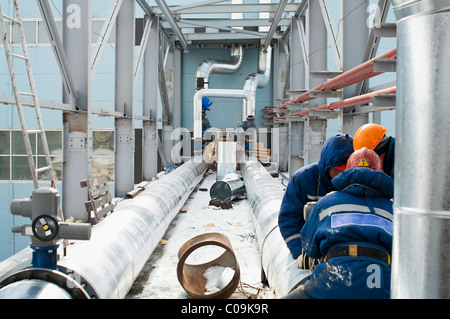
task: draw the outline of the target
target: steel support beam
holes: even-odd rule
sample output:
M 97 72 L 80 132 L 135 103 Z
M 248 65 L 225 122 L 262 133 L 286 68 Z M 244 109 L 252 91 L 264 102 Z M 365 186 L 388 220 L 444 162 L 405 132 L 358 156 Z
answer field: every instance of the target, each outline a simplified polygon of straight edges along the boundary
M 143 114 L 154 119 L 158 119 L 158 77 L 157 77 L 159 66 L 155 61 L 159 61 L 159 53 L 160 49 L 159 40 L 159 29 L 158 18 L 154 17 L 152 18 L 146 17 L 146 25 L 150 26 L 148 36 L 147 47 L 144 56 L 144 79 Z M 143 122 L 143 144 L 142 159 L 143 165 L 142 169 L 143 175 L 143 180 L 151 180 L 158 172 L 158 129 L 156 120 Z
M 62 203 L 63 213 L 65 218 L 73 217 L 77 220 L 87 221 L 88 216 L 84 203 L 88 200 L 87 189 L 80 187 L 80 181 L 90 178 L 91 172 L 92 134 L 91 129 L 91 57 L 91 16 L 91 0 L 86 1 L 74 0 L 63 0 L 63 43 L 67 58 L 70 63 L 74 84 L 78 91 L 78 99 L 74 100 L 73 96 L 63 91 L 63 102 L 67 104 L 76 105 L 79 110 L 84 111 L 79 113 L 63 113 L 63 151 Z
M 37 3 L 41 13 L 45 27 L 47 31 L 50 42 L 55 55 L 55 57 L 61 72 L 63 83 L 65 89 L 67 94 L 72 96 L 73 100 L 79 97 L 72 77 L 71 72 L 65 51 L 64 50 L 63 45 L 58 32 L 52 12 L 47 0 L 38 0 Z
M 284 10 L 287 4 L 287 0 L 281 0 L 279 3 L 274 16 L 273 20 L 266 38 L 263 43 L 263 45 L 266 49 L 271 43 L 271 41 L 280 21 L 282 16 L 284 12 Z
M 173 17 L 169 8 L 164 0 L 155 0 L 158 6 L 164 14 L 165 17 L 171 26 L 182 46 L 186 52 L 188 49 L 188 44 L 182 32 L 177 23 Z
M 368 0 L 363 1 L 359 0 L 347 0 L 341 2 L 342 10 L 342 16 L 346 17 L 343 21 L 343 71 L 345 72 L 359 65 L 364 62 L 365 53 L 368 40 L 369 31 L 367 23 L 368 17 L 367 9 L 369 4 Z M 346 116 L 345 114 L 351 111 L 350 109 L 344 111 L 343 126 L 343 133 L 347 133 L 353 135 L 360 126 L 368 122 L 368 115 L 366 114 L 356 116 L 352 115 Z M 352 97 L 356 89 L 356 85 L 352 85 L 344 88 L 344 99 Z
M 95 52 L 93 56 L 92 66 L 91 67 L 92 77 L 94 77 L 99 63 L 103 54 L 103 52 L 108 42 L 109 38 L 114 26 L 119 11 L 122 4 L 123 0 L 115 0 L 110 9 L 108 15 L 105 20 L 102 30 L 98 38 L 95 48 Z
M 134 104 L 134 75 L 135 21 L 135 0 L 124 0 L 120 11 L 117 17 L 116 30 L 117 35 L 116 40 L 116 62 L 115 97 L 115 110 L 125 114 L 129 117 L 125 119 L 115 118 L 115 125 L 115 195 L 119 197 L 124 197 L 126 193 L 132 190 L 134 186 L 134 143 L 133 116 L 134 112 L 133 108 Z
M 327 29 L 324 22 L 322 13 L 321 2 L 314 0 L 310 0 L 309 5 L 309 28 L 308 32 L 309 44 L 309 68 L 308 72 L 309 78 L 309 88 L 315 87 L 323 82 L 322 76 L 317 76 L 315 72 L 328 71 L 327 54 L 328 41 L 327 36 Z M 320 151 L 326 138 L 326 132 L 327 120 L 312 117 L 306 119 L 304 123 L 303 152 L 303 164 L 306 165 L 318 161 L 320 157 Z M 309 107 L 312 108 L 326 103 L 326 98 L 317 98 L 309 102 Z

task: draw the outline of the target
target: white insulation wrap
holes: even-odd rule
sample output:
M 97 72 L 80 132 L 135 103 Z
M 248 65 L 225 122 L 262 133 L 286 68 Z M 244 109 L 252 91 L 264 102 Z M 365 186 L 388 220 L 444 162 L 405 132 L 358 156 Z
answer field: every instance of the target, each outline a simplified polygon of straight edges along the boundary
M 148 189 L 133 199 L 120 202 L 117 206 L 114 213 L 95 227 L 90 241 L 77 243 L 68 252 L 68 256 L 61 260 L 59 264 L 72 270 L 86 279 L 95 290 L 98 298 L 124 298 L 155 248 L 166 231 L 169 225 L 181 208 L 208 168 L 206 163 L 195 163 L 191 161 L 184 164 L 169 174 L 152 183 Z
M 66 256 L 58 262 L 59 269 L 73 274 L 73 279 L 88 283 L 90 297 L 105 299 L 124 298 L 155 248 L 163 236 L 172 221 L 202 178 L 207 169 L 207 163 L 200 161 L 191 160 L 153 183 L 143 192 L 133 199 L 121 201 L 116 207 L 113 213 L 98 224 L 94 226 L 90 240 L 76 243 L 68 247 Z M 29 296 L 27 280 L 22 280 L 15 283 L 15 290 L 21 292 L 24 296 Z M 45 296 L 50 299 L 57 299 L 62 295 L 61 291 Z M 8 285 L 0 291 L 0 297 L 3 289 L 9 289 Z
M 260 247 L 262 267 L 269 285 L 275 292 L 278 297 L 282 297 L 288 294 L 297 284 L 308 276 L 310 272 L 297 268 L 297 262 L 293 258 L 282 237 L 278 227 L 278 214 L 284 193 L 281 187 L 260 163 L 256 161 L 246 161 L 240 165 L 242 170 L 247 193 L 247 197 L 253 209 L 255 229 Z

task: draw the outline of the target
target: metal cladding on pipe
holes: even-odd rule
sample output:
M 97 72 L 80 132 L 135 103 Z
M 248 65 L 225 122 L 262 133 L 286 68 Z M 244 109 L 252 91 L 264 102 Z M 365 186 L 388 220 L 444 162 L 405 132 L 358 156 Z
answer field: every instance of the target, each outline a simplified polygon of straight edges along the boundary
M 242 45 L 232 46 L 231 53 L 232 59 L 229 61 L 210 59 L 205 60 L 199 65 L 197 69 L 196 75 L 197 83 L 201 78 L 203 82 L 203 88 L 197 84 L 197 88 L 202 89 L 200 88 L 209 89 L 209 77 L 211 73 L 227 74 L 231 74 L 236 72 L 241 67 L 243 59 L 243 49 Z
M 65 273 L 70 274 L 87 285 L 91 297 L 105 299 L 124 298 L 173 219 L 177 214 L 193 190 L 200 181 L 207 169 L 207 164 L 199 159 L 195 158 L 158 180 L 152 183 L 150 187 L 133 199 L 120 202 L 116 207 L 114 212 L 94 227 L 90 241 L 80 242 L 67 247 L 67 256 L 61 259 L 58 264 L 58 269 Z M 27 285 L 26 280 L 17 281 L 18 286 Z M 47 298 L 59 298 L 61 293 L 57 292 L 52 296 Z
M 260 246 L 262 268 L 269 284 L 274 290 L 277 296 L 281 297 L 287 294 L 300 282 L 309 276 L 309 272 L 302 269 L 297 268 L 297 262 L 293 258 L 282 237 L 278 227 L 278 215 L 284 193 L 280 186 L 258 161 L 244 161 L 241 164 L 248 199 L 253 209 L 253 213 L 255 228 Z
M 450 98 L 450 13 L 450 3 L 446 1 L 398 1 L 392 1 L 398 21 L 397 26 L 398 48 L 396 145 L 394 215 L 391 298 L 450 298 L 450 160 L 450 113 L 447 108 Z
M 247 100 L 248 106 L 247 111 L 243 114 L 242 119 L 244 122 L 247 118 L 247 115 L 255 115 L 255 99 L 251 92 L 244 90 L 222 89 L 203 89 L 196 92 L 194 96 L 194 108 L 193 112 L 194 116 L 194 132 L 193 136 L 194 140 L 202 140 L 202 97 L 213 97 L 236 98 L 243 98 Z
M 238 196 L 245 194 L 245 186 L 244 182 L 237 174 L 233 173 L 228 173 L 223 179 L 216 182 L 211 186 L 210 190 L 210 194 L 211 198 L 216 198 L 220 200 L 228 200 L 230 201 L 234 199 Z
M 40 280 L 36 280 L 25 280 L 16 282 L 11 284 L 0 290 L 0 299 L 72 299 L 71 295 L 66 291 L 62 289 L 56 284 Z
M 272 52 L 272 48 L 270 45 L 266 50 L 261 46 L 258 53 L 258 69 L 257 73 L 253 73 L 247 76 L 244 82 L 243 89 L 244 90 L 252 92 L 252 95 L 255 96 L 257 88 L 264 88 L 268 83 L 270 79 L 271 71 Z M 242 109 L 244 114 L 248 108 L 247 105 L 248 101 L 243 99 Z M 253 114 L 246 114 L 249 115 L 255 115 Z
M 95 227 L 90 241 L 76 244 L 68 252 L 68 256 L 61 260 L 59 264 L 72 270 L 87 280 L 95 290 L 98 298 L 124 298 L 138 275 L 170 224 L 206 171 L 208 165 L 204 162 L 198 163 L 191 161 L 186 163 L 162 178 L 152 183 L 150 187 L 134 199 L 122 201 L 117 205 L 114 213 Z

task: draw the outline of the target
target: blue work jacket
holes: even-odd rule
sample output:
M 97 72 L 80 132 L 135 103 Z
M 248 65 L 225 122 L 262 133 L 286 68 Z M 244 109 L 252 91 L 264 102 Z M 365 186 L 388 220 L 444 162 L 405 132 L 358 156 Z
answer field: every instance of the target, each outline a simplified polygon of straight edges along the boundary
M 306 203 L 317 200 L 331 191 L 335 190 L 327 170 L 332 167 L 346 164 L 348 158 L 353 151 L 353 138 L 346 134 L 336 134 L 325 142 L 321 152 L 320 160 L 316 163 L 305 166 L 298 170 L 291 176 L 284 195 L 280 209 L 278 219 L 278 223 L 280 231 L 293 257 L 296 258 L 301 254 L 302 250 L 300 236 L 300 231 L 305 222 L 303 215 L 303 208 Z
M 338 191 L 329 194 L 317 202 L 306 222 L 301 232 L 301 237 L 303 248 L 308 256 L 317 259 L 323 258 L 332 247 L 354 244 L 377 248 L 390 254 L 392 249 L 393 215 L 392 201 L 393 193 L 393 181 L 387 174 L 367 168 L 353 168 L 343 172 L 331 181 Z M 336 257 L 318 264 L 310 279 L 305 285 L 305 289 L 308 295 L 314 298 L 390 298 L 390 280 L 391 270 L 388 264 L 378 259 L 366 257 L 351 257 Z

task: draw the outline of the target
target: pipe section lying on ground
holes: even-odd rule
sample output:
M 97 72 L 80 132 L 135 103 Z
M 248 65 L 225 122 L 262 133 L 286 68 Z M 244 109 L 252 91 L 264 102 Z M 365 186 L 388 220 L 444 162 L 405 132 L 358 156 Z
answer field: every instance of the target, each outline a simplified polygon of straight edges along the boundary
M 228 237 L 220 233 L 206 233 L 194 237 L 187 241 L 178 251 L 177 277 L 183 288 L 192 299 L 225 299 L 231 296 L 238 286 L 240 278 L 240 271 L 238 262 L 235 255 L 230 241 Z M 206 288 L 207 282 L 205 275 L 210 267 L 222 267 L 231 271 L 233 275 L 225 285 L 217 291 L 208 293 Z M 203 246 L 217 246 L 218 249 L 223 249 L 223 253 L 216 258 L 207 262 L 198 264 L 198 263 L 189 264 L 186 262 L 192 253 Z
M 245 186 L 244 182 L 237 174 L 233 173 L 229 173 L 221 180 L 217 181 L 211 186 L 210 191 L 210 196 L 213 200 L 215 198 L 224 201 L 226 200 L 231 201 L 237 197 L 245 193 Z
M 201 180 L 207 169 L 207 163 L 194 159 L 184 164 L 169 174 L 152 183 L 146 190 L 133 199 L 120 202 L 116 207 L 113 213 L 94 227 L 90 241 L 78 242 L 68 247 L 67 256 L 61 259 L 58 264 L 58 269 L 68 274 L 79 281 L 81 286 L 87 287 L 90 297 L 103 299 L 116 298 L 124 298 L 173 219 L 177 214 L 193 190 Z M 17 290 L 22 292 L 24 298 L 30 294 L 23 287 L 30 284 L 26 279 L 14 283 Z M 49 289 L 50 293 L 46 298 L 52 299 L 62 297 L 60 292 Z M 1 292 L 9 287 L 7 286 L 0 290 L 0 296 L 5 296 Z
M 297 268 L 297 262 L 293 258 L 282 237 L 278 227 L 278 215 L 284 193 L 281 187 L 267 171 L 258 161 L 243 161 L 240 165 L 243 175 L 248 199 L 253 209 L 254 222 L 261 253 L 261 262 L 264 273 L 269 285 L 275 292 L 278 297 L 286 296 L 297 284 L 309 276 L 309 272 L 302 269 Z
M 450 114 L 448 104 L 450 100 L 450 25 L 450 1 L 419 1 L 391 0 L 397 20 L 398 57 L 397 62 L 397 102 L 396 139 L 394 217 L 391 298 L 450 298 L 450 142 Z

